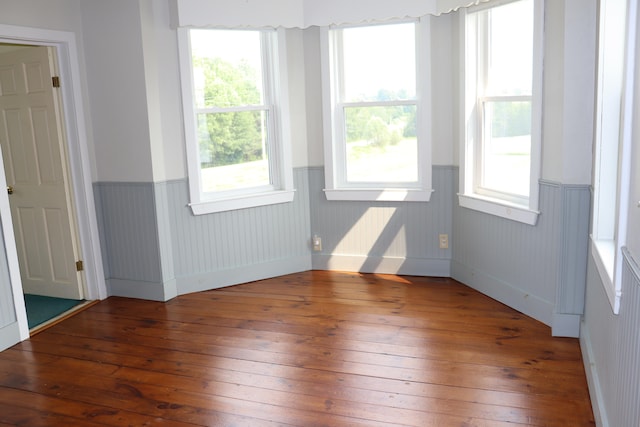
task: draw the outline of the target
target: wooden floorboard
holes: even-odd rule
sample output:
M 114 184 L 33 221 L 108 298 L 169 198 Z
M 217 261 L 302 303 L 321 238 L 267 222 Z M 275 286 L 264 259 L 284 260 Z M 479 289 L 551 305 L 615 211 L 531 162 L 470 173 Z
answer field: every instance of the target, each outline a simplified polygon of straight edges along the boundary
M 181 296 L 166 303 L 111 297 L 0 354 L 0 425 L 45 426 L 144 426 L 148 425 L 191 426 L 477 426 L 482 427 L 521 426 L 594 426 L 593 418 L 578 339 L 552 338 L 548 327 L 450 279 L 312 271 L 222 289 Z

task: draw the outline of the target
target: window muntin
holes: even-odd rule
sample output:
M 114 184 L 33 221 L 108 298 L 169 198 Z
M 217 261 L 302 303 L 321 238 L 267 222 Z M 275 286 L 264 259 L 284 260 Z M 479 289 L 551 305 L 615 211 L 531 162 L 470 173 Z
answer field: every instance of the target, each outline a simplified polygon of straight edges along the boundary
M 286 79 L 281 76 L 283 67 L 284 33 L 273 30 L 243 30 L 181 29 L 181 66 L 183 74 L 183 95 L 191 203 L 194 213 L 199 214 L 290 201 L 292 197 L 292 174 L 289 166 L 290 149 L 284 123 L 288 116 Z
M 531 224 L 536 223 L 540 155 L 541 109 L 539 92 L 541 83 L 541 8 L 535 0 L 519 0 L 505 4 L 491 7 L 484 6 L 472 9 L 463 15 L 466 41 L 465 50 L 465 102 L 464 127 L 466 131 L 466 141 L 463 153 L 460 205 Z
M 430 184 L 430 158 L 426 137 L 429 124 L 425 88 L 416 76 L 422 76 L 428 80 L 428 71 L 423 74 L 428 48 L 419 55 L 420 35 L 424 32 L 420 22 L 401 22 L 388 24 L 332 28 L 325 31 L 324 63 L 329 77 L 325 79 L 325 110 L 330 118 L 330 131 L 325 132 L 327 198 L 366 200 L 408 200 L 415 198 L 428 201 L 430 190 L 425 190 Z M 352 191 L 350 196 L 340 191 Z

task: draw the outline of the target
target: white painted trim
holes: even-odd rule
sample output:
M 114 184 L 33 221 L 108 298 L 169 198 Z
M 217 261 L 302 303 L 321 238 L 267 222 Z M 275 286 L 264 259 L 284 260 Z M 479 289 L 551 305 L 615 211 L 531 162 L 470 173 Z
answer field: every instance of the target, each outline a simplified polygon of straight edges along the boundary
M 581 314 L 574 314 L 554 313 L 551 328 L 552 326 L 552 336 L 557 337 L 564 337 L 579 338 L 580 334 Z
M 323 27 L 320 30 L 322 98 L 323 116 L 323 140 L 325 179 L 325 195 L 328 200 L 355 201 L 410 201 L 429 202 L 433 191 L 432 184 L 432 132 L 431 49 L 431 26 L 430 17 L 426 16 L 416 20 L 395 20 L 391 23 L 403 23 L 410 22 L 415 24 L 416 59 L 416 99 L 409 101 L 342 102 L 344 65 L 340 59 L 342 55 L 339 30 L 352 26 L 337 28 Z M 417 137 L 417 159 L 418 177 L 417 182 L 398 183 L 376 182 L 348 182 L 346 175 L 345 137 L 343 107 L 348 106 L 377 106 L 380 105 L 414 105 L 418 108 Z M 356 26 L 367 26 L 362 24 Z
M 460 206 L 515 221 L 535 226 L 540 212 L 532 210 L 525 206 L 510 203 L 503 200 L 496 199 L 480 196 L 476 194 L 458 194 L 459 202 Z
M 614 314 L 618 314 L 620 308 L 622 292 L 621 287 L 621 278 L 616 276 L 621 276 L 621 271 L 615 269 L 616 261 L 616 242 L 610 239 L 608 240 L 602 239 L 598 240 L 591 236 L 591 256 L 593 260 L 605 292 L 607 296 Z
M 164 289 L 175 289 L 175 279 L 168 282 L 151 282 L 131 280 L 121 279 L 108 279 L 108 283 L 109 295 L 123 297 L 165 302 L 176 296 L 174 293 L 167 294 Z
M 13 226 L 9 199 L 7 191 L 0 191 L 0 220 L 2 228 L 1 232 L 4 240 L 10 283 L 12 291 L 14 307 L 18 326 L 19 340 L 24 340 L 29 338 L 29 331 L 23 292 L 17 251 Z M 0 190 L 5 189 L 7 185 L 2 154 L 0 149 Z M 1 343 L 10 346 L 16 343 Z
M 339 189 L 324 189 L 325 197 L 329 200 L 356 201 L 401 201 L 424 202 L 428 202 L 434 190 L 423 190 L 395 188 L 377 189 L 341 188 Z
M 632 159 L 634 102 L 633 91 L 635 84 L 635 68 L 637 64 L 635 45 L 637 26 L 637 2 L 620 1 L 607 1 L 600 6 L 609 13 L 601 12 L 600 21 L 597 100 L 596 99 L 595 154 L 593 181 L 594 191 L 592 237 L 592 255 L 600 277 L 614 314 L 619 314 L 622 291 L 623 248 L 626 244 L 629 211 Z M 613 38 L 616 46 L 619 38 L 624 39 L 625 43 L 613 58 L 609 50 L 605 59 L 604 51 L 612 42 L 607 43 L 607 38 Z M 615 99 L 614 95 L 620 97 L 619 111 L 611 118 L 611 106 L 606 100 Z M 608 154 L 618 164 L 614 171 L 606 160 Z M 618 64 L 621 59 L 624 64 L 623 70 L 612 69 L 611 64 Z M 626 17 L 626 27 L 618 21 L 622 14 Z M 611 139 L 611 129 L 618 134 L 618 140 Z
M 61 91 L 67 140 L 67 145 L 77 219 L 82 253 L 84 260 L 86 284 L 86 299 L 103 299 L 108 297 L 104 274 L 92 183 L 91 168 L 84 104 L 82 95 L 80 66 L 75 33 L 70 32 L 18 26 L 0 25 L 0 42 L 51 46 L 56 48 L 61 82 Z M 26 316 L 24 320 L 26 327 Z
M 172 26 L 212 27 L 221 28 L 262 28 L 269 27 L 304 28 L 344 23 L 384 22 L 399 16 L 421 17 L 427 15 L 438 15 L 485 2 L 490 0 L 397 0 L 393 1 L 383 0 L 326 0 L 321 2 L 317 0 L 247 0 L 239 1 L 217 0 L 171 0 L 170 5 L 172 9 Z M 504 4 L 515 0 L 491 0 L 493 4 Z
M 358 255 L 335 255 L 315 254 L 313 257 L 313 270 L 346 271 L 367 273 L 390 274 L 440 277 L 450 277 L 450 259 L 407 258 L 401 257 L 394 257 Z
M 294 200 L 295 191 L 276 191 L 261 193 L 254 193 L 242 196 L 232 198 L 215 200 L 189 204 L 194 215 L 200 215 L 212 213 L 269 205 L 290 202 Z
M 13 346 L 17 343 L 29 337 L 24 338 L 21 336 L 21 332 L 19 330 L 19 323 L 15 321 L 3 327 L 0 327 L 0 351 L 2 351 Z
M 177 32 L 178 36 L 180 74 L 187 163 L 190 206 L 194 215 L 199 215 L 290 202 L 294 199 L 292 160 L 292 145 L 286 32 L 281 27 L 271 34 L 263 34 L 263 41 L 268 39 L 263 56 L 263 68 L 266 79 L 265 84 L 266 95 L 272 108 L 268 110 L 273 116 L 268 127 L 272 147 L 269 151 L 269 165 L 272 185 L 222 192 L 214 192 L 212 197 L 203 194 L 202 176 L 200 166 L 199 152 L 196 146 L 196 116 L 193 75 L 189 29 L 180 27 Z M 243 107 L 235 110 L 227 108 L 223 111 L 250 111 L 254 107 Z M 265 55 L 271 60 L 266 60 Z
M 477 23 L 467 20 L 467 14 L 503 5 L 512 2 L 510 0 L 493 2 L 478 8 L 472 8 L 467 11 L 463 9 L 459 12 L 459 34 L 463 47 L 460 53 L 460 127 L 463 137 L 463 144 L 460 153 L 459 205 L 474 210 L 535 226 L 539 213 L 539 182 L 541 174 L 542 144 L 542 109 L 544 42 L 544 1 L 534 0 L 534 11 L 532 103 L 530 170 L 529 194 L 526 199 L 526 205 L 515 203 L 516 199 L 513 195 L 503 197 L 489 197 L 479 193 L 476 189 L 476 183 L 479 179 L 479 169 L 476 165 L 478 146 L 480 142 L 478 134 L 479 113 L 476 109 L 478 90 L 477 76 L 478 72 L 478 54 L 471 38 L 475 39 Z M 467 32 L 466 25 L 473 25 L 472 31 Z

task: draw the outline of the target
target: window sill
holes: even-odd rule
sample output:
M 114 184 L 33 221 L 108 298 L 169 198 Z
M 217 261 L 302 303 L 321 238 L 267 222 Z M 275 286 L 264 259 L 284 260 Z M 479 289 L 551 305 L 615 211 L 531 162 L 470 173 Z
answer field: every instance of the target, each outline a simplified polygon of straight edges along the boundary
M 540 213 L 523 206 L 496 199 L 474 195 L 458 194 L 459 200 L 459 206 L 482 212 L 515 221 L 530 225 L 535 226 Z
M 428 202 L 434 190 L 414 189 L 395 189 L 391 188 L 381 189 L 345 188 L 343 189 L 324 189 L 327 200 L 334 201 L 398 201 L 421 202 Z
M 619 314 L 621 292 L 614 284 L 615 254 L 616 250 L 615 245 L 615 241 L 611 239 L 595 239 L 592 235 L 591 242 L 592 256 L 598 272 L 606 294 L 611 305 L 614 314 Z
M 231 198 L 198 202 L 189 204 L 194 215 L 198 215 L 242 209 L 269 205 L 276 204 L 285 203 L 293 201 L 295 192 L 294 190 L 277 191 L 239 196 Z

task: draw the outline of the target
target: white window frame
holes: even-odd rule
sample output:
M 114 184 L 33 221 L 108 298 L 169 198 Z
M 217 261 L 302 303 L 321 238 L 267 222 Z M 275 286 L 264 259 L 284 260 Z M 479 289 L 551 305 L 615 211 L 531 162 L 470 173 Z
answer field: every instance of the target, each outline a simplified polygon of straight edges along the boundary
M 289 96 L 287 69 L 286 38 L 284 29 L 272 30 L 261 30 L 263 47 L 263 67 L 266 107 L 269 113 L 268 131 L 270 140 L 269 166 L 271 185 L 259 187 L 211 193 L 203 193 L 202 188 L 200 162 L 200 152 L 197 139 L 196 108 L 194 96 L 194 87 L 189 28 L 178 28 L 178 33 L 181 80 L 188 175 L 189 186 L 190 206 L 194 215 L 198 215 L 289 202 L 293 201 L 294 193 L 292 165 Z
M 460 10 L 459 15 L 460 40 L 464 43 L 460 59 L 463 85 L 461 92 L 461 129 L 463 129 L 463 147 L 460 154 L 460 190 L 458 197 L 460 206 L 508 219 L 535 226 L 539 213 L 539 181 L 541 174 L 543 54 L 543 41 L 544 1 L 534 0 L 533 68 L 532 97 L 509 97 L 509 100 L 532 100 L 530 170 L 530 185 L 528 197 L 521 197 L 509 194 L 481 189 L 478 184 L 481 170 L 479 155 L 482 141 L 481 126 L 482 121 L 480 103 L 495 100 L 502 100 L 502 97 L 488 97 L 481 93 L 479 79 L 483 77 L 479 69 L 478 47 L 476 21 L 470 18 L 471 14 L 516 1 L 517 0 L 491 2 Z
M 325 184 L 324 192 L 327 200 L 385 201 L 429 201 L 432 193 L 431 158 L 431 115 L 430 24 L 430 17 L 426 16 L 417 20 L 399 20 L 386 23 L 391 24 L 410 22 L 416 22 L 416 99 L 409 101 L 397 101 L 383 105 L 417 105 L 416 127 L 418 158 L 418 183 L 393 183 L 377 182 L 352 184 L 346 181 L 346 146 L 342 112 L 345 107 L 362 106 L 377 106 L 376 102 L 358 103 L 348 103 L 342 102 L 339 91 L 340 85 L 340 63 L 336 60 L 338 47 L 331 30 L 345 28 L 346 26 L 321 27 L 321 55 L 323 98 L 324 130 Z
M 637 7 L 636 2 L 624 0 L 601 0 L 599 14 L 598 79 L 595 130 L 593 189 L 593 217 L 591 239 L 592 256 L 614 314 L 619 314 L 622 291 L 622 280 L 621 276 L 623 259 L 622 249 L 626 243 L 630 188 L 633 115 L 633 99 L 635 56 L 636 13 Z

